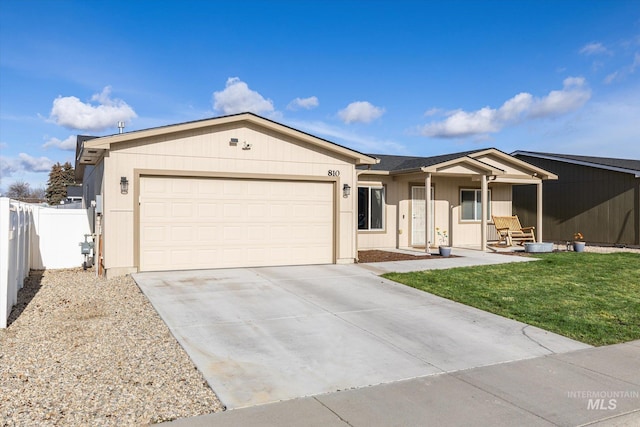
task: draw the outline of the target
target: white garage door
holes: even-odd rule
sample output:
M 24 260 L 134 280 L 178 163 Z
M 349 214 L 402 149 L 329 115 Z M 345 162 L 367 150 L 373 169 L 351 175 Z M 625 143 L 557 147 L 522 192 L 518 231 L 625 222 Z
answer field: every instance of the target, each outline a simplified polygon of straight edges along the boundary
M 140 177 L 140 271 L 149 271 L 262 266 L 334 263 L 334 183 L 325 182 L 168 177 Z

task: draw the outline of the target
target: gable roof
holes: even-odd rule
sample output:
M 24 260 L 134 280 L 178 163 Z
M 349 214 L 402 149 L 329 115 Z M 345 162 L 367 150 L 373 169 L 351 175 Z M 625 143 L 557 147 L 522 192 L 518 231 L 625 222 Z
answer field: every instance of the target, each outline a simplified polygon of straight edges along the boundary
M 511 156 L 525 156 L 538 158 L 557 161 L 573 164 L 592 167 L 619 172 L 633 174 L 636 178 L 640 178 L 640 160 L 612 158 L 575 155 L 523 151 L 515 151 Z
M 129 141 L 161 135 L 167 135 L 192 130 L 218 126 L 226 124 L 247 122 L 297 139 L 355 160 L 356 164 L 375 164 L 377 159 L 352 149 L 340 145 L 327 140 L 248 112 L 236 114 L 199 120 L 140 130 L 105 136 L 83 141 L 82 146 L 78 148 L 76 161 L 87 164 L 94 159 L 89 155 L 97 151 L 101 155 L 106 150 L 111 149 L 113 145 Z
M 480 159 L 484 156 L 489 155 L 505 160 L 514 165 L 531 171 L 533 176 L 538 176 L 542 179 L 557 179 L 556 175 L 529 163 L 525 162 L 495 148 L 485 148 L 474 150 L 428 157 L 400 156 L 373 154 L 370 155 L 381 160 L 379 163 L 371 166 L 359 167 L 359 169 L 367 169 L 374 172 L 395 174 L 399 174 L 417 172 L 437 172 L 438 169 L 457 164 L 465 164 L 484 171 L 488 174 L 495 175 L 503 175 L 505 171 L 494 165 Z
M 438 164 L 465 157 L 478 152 L 484 151 L 487 149 L 482 149 L 480 150 L 475 150 L 449 154 L 427 157 L 403 156 L 376 154 L 370 154 L 370 156 L 380 159 L 379 163 L 371 166 L 370 170 L 382 170 L 392 172 L 409 171 L 418 170 L 424 167 L 432 166 Z

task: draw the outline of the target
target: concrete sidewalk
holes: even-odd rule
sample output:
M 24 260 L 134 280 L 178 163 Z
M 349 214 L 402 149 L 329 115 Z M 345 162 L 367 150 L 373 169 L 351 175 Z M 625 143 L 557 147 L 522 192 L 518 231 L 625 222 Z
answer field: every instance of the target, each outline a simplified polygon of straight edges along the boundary
M 454 247 L 452 253 L 455 257 L 444 258 L 442 257 L 402 261 L 394 261 L 356 264 L 362 268 L 368 270 L 378 275 L 390 272 L 404 273 L 407 272 L 440 269 L 445 269 L 485 265 L 490 265 L 519 262 L 526 262 L 537 261 L 536 258 L 511 255 Z M 404 251 L 400 250 L 397 252 L 408 253 L 412 251 Z
M 640 426 L 640 340 L 611 346 L 587 349 L 437 375 L 426 376 L 409 380 L 331 393 L 179 420 L 167 424 L 178 426 L 419 426 L 427 425 L 450 426 L 468 425 L 483 426 Z

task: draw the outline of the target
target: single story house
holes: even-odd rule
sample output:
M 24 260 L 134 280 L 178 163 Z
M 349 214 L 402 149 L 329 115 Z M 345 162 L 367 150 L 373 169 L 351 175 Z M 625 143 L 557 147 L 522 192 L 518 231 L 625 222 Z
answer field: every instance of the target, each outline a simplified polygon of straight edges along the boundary
M 555 241 L 571 241 L 576 232 L 584 234 L 586 242 L 613 245 L 640 245 L 640 160 L 609 158 L 524 151 L 515 151 L 512 156 L 557 174 L 559 179 L 546 185 L 543 200 L 543 224 L 546 238 Z M 530 200 L 533 189 L 525 187 L 514 188 L 514 211 L 525 221 L 536 221 L 536 211 Z
M 485 248 L 491 214 L 511 215 L 511 189 L 514 185 L 535 184 L 538 190 L 535 199 L 541 209 L 543 180 L 556 179 L 555 175 L 495 149 L 486 149 L 426 158 L 364 154 L 250 113 L 238 114 L 101 137 L 79 136 L 76 153 L 76 175 L 83 184 L 83 199 L 96 235 L 99 269 L 110 276 L 143 271 L 355 262 L 359 249 L 376 248 L 428 247 L 436 244 L 436 228 L 448 231 L 445 244 Z
M 66 197 L 64 202 L 65 204 L 82 202 L 82 196 L 83 194 L 82 187 L 77 185 L 66 185 Z

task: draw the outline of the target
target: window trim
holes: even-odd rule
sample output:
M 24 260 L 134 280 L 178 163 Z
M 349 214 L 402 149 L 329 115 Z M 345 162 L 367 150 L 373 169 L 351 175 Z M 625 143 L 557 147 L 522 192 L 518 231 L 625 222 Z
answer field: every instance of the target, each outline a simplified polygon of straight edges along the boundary
M 358 197 L 358 203 L 357 210 L 358 214 L 357 231 L 360 232 L 384 232 L 386 229 L 386 187 L 383 185 L 357 185 L 358 194 L 361 188 L 367 189 L 368 202 L 367 213 L 367 228 L 360 228 L 359 213 L 360 215 L 359 194 Z M 382 190 L 381 217 L 381 228 L 371 228 L 372 197 L 371 196 L 372 190 Z
M 482 190 L 477 188 L 460 188 L 459 194 L 460 208 L 460 222 L 470 223 L 477 222 L 481 222 L 481 218 L 476 218 L 477 209 L 477 205 L 481 199 Z M 474 193 L 474 204 L 473 209 L 474 219 L 467 219 L 463 218 L 463 203 L 462 194 L 466 191 L 470 192 L 473 191 Z M 492 202 L 491 189 L 488 189 L 488 201 L 487 210 L 488 208 L 487 217 L 488 222 L 491 218 L 492 210 Z

